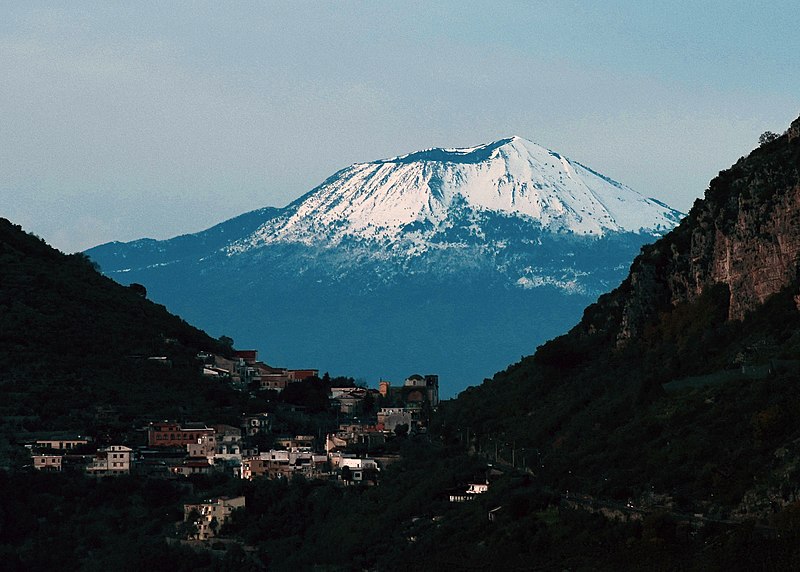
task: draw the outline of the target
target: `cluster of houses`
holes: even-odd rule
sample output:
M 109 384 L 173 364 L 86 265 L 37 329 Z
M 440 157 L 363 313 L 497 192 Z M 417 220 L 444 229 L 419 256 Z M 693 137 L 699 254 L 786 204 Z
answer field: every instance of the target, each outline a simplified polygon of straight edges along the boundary
M 174 479 L 200 474 L 225 473 L 243 479 L 270 478 L 290 478 L 295 475 L 316 479 L 332 479 L 342 484 L 377 484 L 381 469 L 399 457 L 383 453 L 385 442 L 402 435 L 426 432 L 427 413 L 439 405 L 438 376 L 414 374 L 398 386 L 382 380 L 377 389 L 353 386 L 330 387 L 330 406 L 341 414 L 338 429 L 324 436 L 302 435 L 281 436 L 272 434 L 272 415 L 268 412 L 241 415 L 238 425 L 165 421 L 151 422 L 141 429 L 143 444 L 134 447 L 121 443 L 97 445 L 91 437 L 79 435 L 52 435 L 27 441 L 33 468 L 42 471 L 81 471 L 94 478 L 132 474 Z M 319 375 L 317 369 L 295 370 L 274 368 L 257 360 L 257 351 L 237 351 L 234 359 L 202 354 L 204 375 L 223 378 L 238 387 L 282 392 L 289 384 Z M 202 541 L 213 539 L 235 510 L 245 507 L 245 497 L 216 498 L 184 505 L 185 537 Z M 488 481 L 469 483 L 467 490 L 450 490 L 450 502 L 467 502 L 488 489 Z M 260 450 L 259 444 L 272 443 L 271 447 Z
M 310 377 L 318 377 L 319 369 L 290 369 L 273 367 L 258 359 L 258 350 L 236 350 L 232 359 L 210 353 L 201 353 L 197 356 L 203 365 L 203 375 L 207 377 L 216 378 L 230 382 L 233 387 L 241 389 L 250 388 L 255 388 L 280 392 L 286 388 L 288 384 L 305 380 Z
M 38 470 L 61 472 L 67 468 L 77 467 L 93 476 L 121 475 L 130 473 L 133 449 L 124 445 L 115 445 L 97 448 L 93 452 L 93 438 L 79 435 L 63 435 L 59 437 L 49 437 L 31 440 L 26 445 L 31 452 L 32 466 Z
M 380 380 L 378 390 L 359 387 L 331 387 L 331 404 L 343 414 L 354 416 L 371 413 L 366 406 L 367 403 L 381 405 L 376 412 L 378 427 L 393 432 L 397 425 L 405 424 L 410 428 L 419 428 L 426 408 L 435 409 L 439 404 L 439 384 L 437 375 L 429 375 L 423 376 L 415 374 L 410 376 L 399 386 L 392 386 L 389 381 Z
M 240 427 L 223 424 L 209 425 L 202 423 L 154 422 L 145 427 L 146 443 L 135 448 L 120 444 L 96 447 L 91 437 L 76 435 L 31 440 L 26 446 L 31 450 L 32 468 L 42 471 L 81 471 L 90 476 L 101 477 L 134 474 L 165 478 L 176 478 L 221 472 L 243 479 L 266 478 L 289 478 L 299 473 L 308 478 L 335 478 L 346 484 L 376 484 L 381 467 L 393 461 L 393 456 L 372 457 L 347 452 L 349 445 L 368 443 L 381 444 L 385 442 L 387 431 L 379 429 L 376 424 L 362 425 L 352 422 L 342 424 L 338 432 L 327 435 L 323 446 L 314 436 L 306 435 L 273 438 L 273 447 L 263 452 L 250 443 L 252 437 L 270 432 L 270 415 L 264 413 L 242 416 Z
M 193 475 L 220 472 L 244 479 L 267 478 L 288 478 L 299 474 L 309 478 L 333 479 L 343 484 L 377 484 L 380 469 L 397 459 L 396 455 L 380 454 L 386 442 L 398 436 L 425 432 L 428 414 L 439 405 L 438 375 L 410 375 L 399 387 L 381 380 L 378 389 L 353 386 L 331 387 L 329 397 L 330 408 L 339 412 L 339 429 L 323 436 L 303 435 L 278 436 L 272 434 L 272 416 L 268 412 L 241 415 L 238 425 L 164 421 L 151 422 L 141 429 L 139 444 L 128 442 L 103 442 L 102 446 L 89 436 L 61 434 L 29 439 L 25 444 L 31 454 L 31 466 L 38 471 L 78 471 L 97 478 L 133 474 L 175 479 Z M 231 358 L 210 354 L 198 354 L 204 376 L 223 380 L 239 390 L 268 390 L 279 394 L 291 384 L 318 376 L 318 370 L 276 368 L 258 360 L 257 350 L 240 350 Z M 222 497 L 184 506 L 184 523 L 191 531 L 188 535 L 199 540 L 211 539 L 235 509 L 244 506 L 244 497 Z
M 208 425 L 204 423 L 152 422 L 145 427 L 146 443 L 134 448 L 120 444 L 97 447 L 91 437 L 77 435 L 32 439 L 26 445 L 31 452 L 32 468 L 42 471 L 84 471 L 87 475 L 99 477 L 123 475 L 132 473 L 154 477 L 173 478 L 220 472 L 247 479 L 259 477 L 287 478 L 298 472 L 313 479 L 333 475 L 327 453 L 317 451 L 317 439 L 313 436 L 274 437 L 273 448 L 262 452 L 252 442 L 254 436 L 271 433 L 271 416 L 266 413 L 252 415 L 242 415 L 240 427 L 222 424 Z M 341 464 L 337 459 L 334 466 Z
M 272 417 L 268 412 L 242 415 L 238 426 L 168 421 L 150 423 L 141 430 L 146 435 L 145 444 L 133 448 L 124 443 L 111 443 L 98 447 L 90 437 L 77 435 L 50 436 L 28 441 L 33 468 L 46 471 L 79 470 L 96 477 L 123 475 L 132 473 L 169 478 L 224 472 L 240 478 L 288 478 L 297 473 L 309 478 L 336 478 L 345 483 L 375 483 L 381 467 L 393 461 L 394 456 L 368 456 L 398 435 L 425 431 L 425 411 L 438 405 L 438 376 L 411 375 L 400 387 L 381 380 L 378 390 L 351 386 L 330 388 L 330 405 L 340 412 L 342 421 L 336 431 L 319 438 L 311 435 L 272 436 Z M 259 362 L 255 351 L 241 351 L 233 361 L 210 355 L 214 365 L 203 364 L 220 375 L 229 375 L 234 383 L 258 383 L 260 387 L 282 391 L 288 383 L 317 374 L 317 370 L 278 370 Z M 257 436 L 268 436 L 273 447 L 261 451 L 256 444 L 266 442 Z
M 235 350 L 232 359 L 209 353 L 201 353 L 197 356 L 203 365 L 203 375 L 228 381 L 236 388 L 257 388 L 263 390 L 271 390 L 280 393 L 290 384 L 319 376 L 319 369 L 297 369 L 277 368 L 258 360 L 258 350 Z M 331 389 L 331 399 L 336 401 L 336 406 L 345 414 L 357 414 L 364 399 L 380 397 L 384 402 L 421 405 L 426 403 L 435 408 L 439 403 L 439 383 L 437 375 L 422 375 L 415 374 L 408 377 L 401 386 L 392 386 L 389 381 L 380 381 L 378 390 L 359 387 L 335 387 Z

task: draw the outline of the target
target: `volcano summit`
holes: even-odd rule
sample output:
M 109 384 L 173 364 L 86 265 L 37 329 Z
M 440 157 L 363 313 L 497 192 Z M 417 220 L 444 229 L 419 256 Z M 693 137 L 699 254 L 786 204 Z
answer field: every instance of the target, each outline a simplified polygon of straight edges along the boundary
M 108 275 L 122 282 L 140 282 L 147 287 L 151 297 L 213 333 L 234 336 L 238 347 L 257 346 L 272 363 L 310 364 L 333 373 L 365 377 L 374 384 L 380 376 L 398 380 L 417 370 L 440 373 L 445 395 L 477 382 L 577 321 L 585 305 L 618 284 L 640 247 L 675 227 L 682 214 L 568 158 L 517 136 L 474 147 L 429 150 L 346 167 L 285 208 L 266 208 L 241 215 L 202 232 L 163 241 L 147 239 L 102 245 L 86 251 Z

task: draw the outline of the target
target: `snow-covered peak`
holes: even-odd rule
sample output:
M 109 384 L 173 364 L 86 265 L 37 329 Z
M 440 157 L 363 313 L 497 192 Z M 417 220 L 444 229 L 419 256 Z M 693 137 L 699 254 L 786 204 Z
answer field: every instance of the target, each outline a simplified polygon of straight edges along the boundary
M 516 140 L 522 138 L 514 137 L 502 139 L 494 142 L 477 146 L 464 148 L 432 148 L 392 158 L 374 161 L 368 164 L 381 164 L 385 163 L 408 164 L 419 162 L 470 163 L 478 163 L 486 160 L 492 156 L 495 150 L 503 146 L 511 144 Z
M 671 229 L 678 221 L 680 213 L 578 163 L 518 136 L 513 136 L 479 146 L 464 148 L 435 148 L 372 162 L 355 164 L 339 172 L 287 208 L 285 214 L 267 222 L 250 237 L 234 246 L 233 252 L 277 242 L 325 243 L 335 245 L 346 239 L 377 241 L 384 244 L 396 244 L 412 236 L 415 244 L 454 223 L 454 217 L 477 216 L 489 213 L 520 217 L 548 232 L 592 236 L 621 231 L 656 233 Z

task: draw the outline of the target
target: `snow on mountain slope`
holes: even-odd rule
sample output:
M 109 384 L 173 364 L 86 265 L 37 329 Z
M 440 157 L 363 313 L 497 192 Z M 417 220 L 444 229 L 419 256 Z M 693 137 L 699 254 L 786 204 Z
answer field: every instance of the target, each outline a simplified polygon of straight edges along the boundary
M 454 224 L 454 213 L 475 217 L 476 213 L 495 213 L 523 218 L 548 232 L 584 236 L 602 236 L 610 232 L 627 232 L 659 234 L 674 227 L 681 215 L 672 209 L 555 152 L 516 136 L 477 147 L 454 149 L 434 149 L 383 160 L 353 165 L 338 172 L 316 188 L 287 207 L 285 213 L 267 222 L 251 235 L 228 246 L 228 254 L 235 254 L 276 243 L 296 243 L 334 246 L 345 240 L 367 241 L 375 245 L 393 245 L 410 240 L 418 246 L 434 234 Z M 475 235 L 480 236 L 483 229 L 475 228 Z

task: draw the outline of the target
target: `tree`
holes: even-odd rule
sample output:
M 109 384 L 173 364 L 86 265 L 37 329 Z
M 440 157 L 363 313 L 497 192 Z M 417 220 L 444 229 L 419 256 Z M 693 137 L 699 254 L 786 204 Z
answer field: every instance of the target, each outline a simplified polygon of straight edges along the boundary
M 137 294 L 143 298 L 147 298 L 147 291 L 146 287 L 141 284 L 137 283 L 132 283 L 129 285 L 129 289 Z
M 177 527 L 177 534 L 179 538 L 192 538 L 196 536 L 198 532 L 196 524 L 197 520 L 201 517 L 197 509 L 192 509 L 183 522 Z
M 770 131 L 766 131 L 760 135 L 759 140 L 759 146 L 763 146 L 774 141 L 778 139 L 779 135 Z
M 319 412 L 326 411 L 329 406 L 329 389 L 318 377 L 309 377 L 302 381 L 290 383 L 280 394 L 281 401 L 295 405 L 305 406 L 309 412 Z
M 362 410 L 365 415 L 370 415 L 374 413 L 375 407 L 375 401 L 374 397 L 371 392 L 368 391 L 363 400 L 362 405 Z
M 234 339 L 226 335 L 223 335 L 219 337 L 218 341 L 224 346 L 226 350 L 233 351 L 234 345 Z

